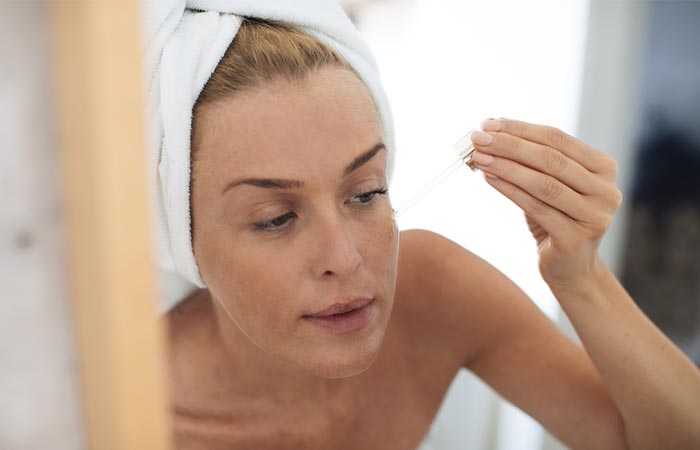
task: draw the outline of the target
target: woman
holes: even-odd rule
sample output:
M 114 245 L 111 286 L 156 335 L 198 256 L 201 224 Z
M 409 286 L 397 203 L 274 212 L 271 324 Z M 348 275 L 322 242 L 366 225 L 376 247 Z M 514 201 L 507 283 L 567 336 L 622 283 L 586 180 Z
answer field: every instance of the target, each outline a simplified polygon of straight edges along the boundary
M 452 379 L 465 366 L 574 449 L 700 449 L 700 376 L 694 366 L 640 311 L 599 257 L 596 249 L 622 197 L 615 185 L 616 161 L 556 129 L 510 120 L 487 120 L 474 139 L 478 152 L 474 159 L 489 183 L 523 209 L 539 250 L 540 271 L 580 335 L 584 349 L 567 340 L 514 284 L 483 260 L 445 238 L 420 230 L 398 232 L 387 192 L 387 156 L 379 113 L 369 90 L 347 62 L 321 41 L 284 25 L 247 20 L 196 100 L 192 137 L 192 247 L 205 286 L 168 314 L 172 346 L 171 371 L 177 445 L 184 449 L 414 449 L 424 437 Z

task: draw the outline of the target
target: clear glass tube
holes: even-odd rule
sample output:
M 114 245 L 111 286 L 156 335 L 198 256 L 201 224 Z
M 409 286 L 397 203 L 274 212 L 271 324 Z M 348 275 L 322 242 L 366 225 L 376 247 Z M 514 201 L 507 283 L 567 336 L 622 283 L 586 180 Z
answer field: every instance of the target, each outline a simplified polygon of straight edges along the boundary
M 443 170 L 417 192 L 395 212 L 395 217 L 398 217 L 414 205 L 427 194 L 440 184 L 461 167 L 465 165 L 469 167 L 473 172 L 478 169 L 472 164 L 471 157 L 475 149 L 471 141 L 471 136 L 475 129 L 473 129 L 453 145 L 453 150 L 457 153 L 458 157 Z

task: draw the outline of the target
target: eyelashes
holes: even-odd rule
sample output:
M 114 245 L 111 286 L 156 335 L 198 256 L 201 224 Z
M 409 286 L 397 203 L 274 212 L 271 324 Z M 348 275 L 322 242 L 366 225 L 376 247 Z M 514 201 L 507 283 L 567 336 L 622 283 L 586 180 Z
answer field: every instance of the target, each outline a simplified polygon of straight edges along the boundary
M 352 197 L 352 201 L 355 201 L 361 204 L 365 204 L 369 203 L 373 201 L 376 195 L 384 195 L 388 192 L 386 188 L 380 188 L 374 190 L 358 194 Z
M 254 231 L 268 232 L 281 231 L 289 227 L 294 218 L 298 217 L 295 211 L 290 210 L 290 211 L 266 221 L 258 222 L 253 224 Z M 346 202 L 353 206 L 365 208 L 374 204 L 378 195 L 383 196 L 388 193 L 388 189 L 383 187 L 378 189 L 373 190 L 357 194 L 353 196 Z
M 291 218 L 296 217 L 296 213 L 290 211 L 282 215 L 276 217 L 267 221 L 255 223 L 253 225 L 254 229 L 260 231 L 273 231 L 281 228 L 285 226 Z

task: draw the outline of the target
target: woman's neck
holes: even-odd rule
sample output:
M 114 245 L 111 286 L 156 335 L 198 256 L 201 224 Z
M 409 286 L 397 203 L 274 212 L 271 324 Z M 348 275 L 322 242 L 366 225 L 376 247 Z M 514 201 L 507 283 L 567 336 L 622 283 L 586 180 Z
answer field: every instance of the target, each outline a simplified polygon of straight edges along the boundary
M 212 333 L 211 351 L 220 356 L 217 366 L 225 384 L 231 383 L 232 390 L 257 397 L 263 397 L 281 404 L 296 404 L 311 401 L 317 404 L 337 399 L 349 391 L 349 387 L 357 382 L 353 377 L 346 379 L 325 379 L 312 374 L 288 362 L 267 353 L 250 340 L 230 318 L 221 305 L 213 299 L 208 290 L 203 290 L 201 301 L 206 302 L 207 314 L 211 321 L 212 329 L 217 331 Z

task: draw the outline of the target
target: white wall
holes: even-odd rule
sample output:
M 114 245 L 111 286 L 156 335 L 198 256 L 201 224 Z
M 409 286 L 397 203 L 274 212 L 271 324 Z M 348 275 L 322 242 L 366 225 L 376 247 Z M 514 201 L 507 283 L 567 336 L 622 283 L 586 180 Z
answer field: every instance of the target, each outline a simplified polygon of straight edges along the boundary
M 76 364 L 64 264 L 64 239 L 54 131 L 52 121 L 53 112 L 47 4 L 42 2 L 4 2 L 0 16 L 0 153 L 0 191 L 2 206 L 0 214 L 0 282 L 3 293 L 0 302 L 0 450 L 79 450 L 84 448 L 76 375 Z

